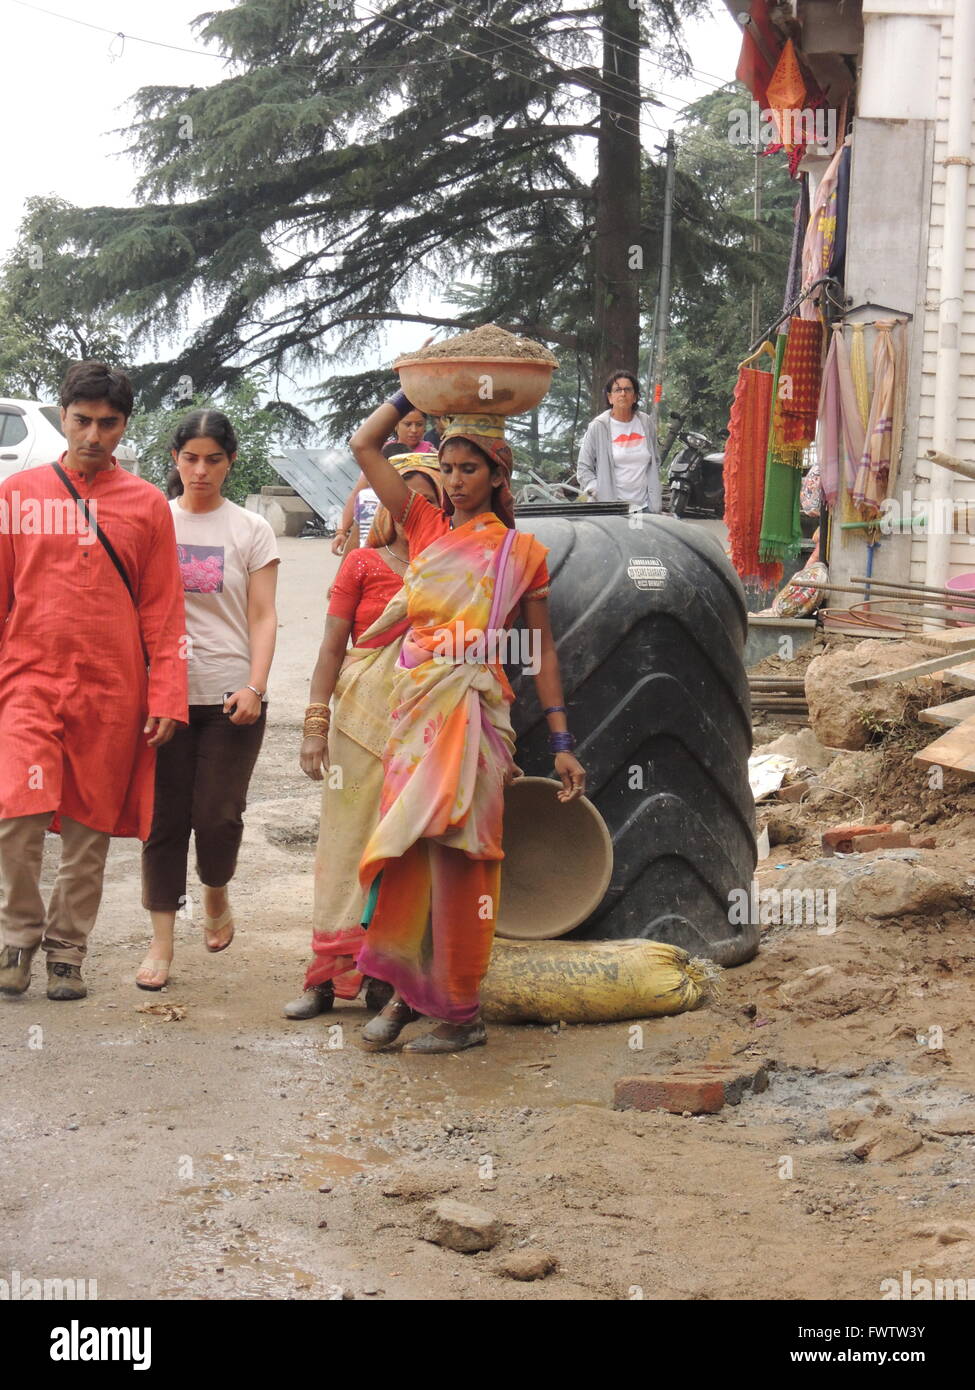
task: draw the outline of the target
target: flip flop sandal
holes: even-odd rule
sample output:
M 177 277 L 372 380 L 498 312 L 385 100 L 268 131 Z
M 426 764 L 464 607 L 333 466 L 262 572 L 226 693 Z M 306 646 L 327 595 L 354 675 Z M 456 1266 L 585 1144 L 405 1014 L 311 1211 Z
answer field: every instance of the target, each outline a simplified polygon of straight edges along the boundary
M 206 950 L 210 953 L 218 953 L 228 948 L 233 941 L 235 932 L 232 909 L 228 906 L 218 919 L 204 915 L 203 922 L 204 942 Z M 229 939 L 219 945 L 213 947 L 207 940 L 208 935 L 212 936 L 226 929 L 229 925 L 231 929 Z
M 168 984 L 171 962 L 149 957 L 146 957 L 139 968 L 135 982 L 138 988 L 149 991 L 159 991 Z M 155 975 L 165 971 L 165 978 L 160 984 L 150 984 L 144 983 L 138 979 L 138 973 L 148 971 Z

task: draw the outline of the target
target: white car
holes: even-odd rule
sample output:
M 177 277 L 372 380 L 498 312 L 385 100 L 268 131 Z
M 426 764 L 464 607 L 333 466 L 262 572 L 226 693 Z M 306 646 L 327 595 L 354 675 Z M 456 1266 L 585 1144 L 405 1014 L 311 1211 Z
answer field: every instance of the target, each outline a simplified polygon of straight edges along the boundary
M 65 450 L 66 444 L 61 428 L 59 407 L 34 401 L 0 397 L 0 481 L 23 469 L 56 461 Z M 115 456 L 119 463 L 135 474 L 139 472 L 138 455 L 130 445 L 120 444 L 116 450 Z

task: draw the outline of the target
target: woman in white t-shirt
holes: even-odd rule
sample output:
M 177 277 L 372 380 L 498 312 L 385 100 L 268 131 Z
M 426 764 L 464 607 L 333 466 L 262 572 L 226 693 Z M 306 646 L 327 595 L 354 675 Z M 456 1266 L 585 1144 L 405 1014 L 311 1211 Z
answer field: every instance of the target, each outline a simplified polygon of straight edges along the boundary
M 226 890 L 236 868 L 249 782 L 263 740 L 266 718 L 266 692 L 277 632 L 275 597 L 279 559 L 276 538 L 267 520 L 225 499 L 221 490 L 237 455 L 237 439 L 229 419 L 217 410 L 198 410 L 179 424 L 171 447 L 175 468 L 169 482 L 186 611 L 190 724 L 181 727 L 157 757 L 153 824 L 143 850 L 143 904 L 151 913 L 152 940 L 135 982 L 143 989 L 158 990 L 167 983 L 173 956 L 174 923 L 177 910 L 191 916 L 186 884 L 190 833 L 194 833 L 198 873 L 203 887 L 203 930 L 206 949 L 212 953 L 227 949 L 234 936 L 234 921 Z
M 577 474 L 580 486 L 589 497 L 600 502 L 625 502 L 632 508 L 661 512 L 661 488 L 656 430 L 652 416 L 639 410 L 639 383 L 635 374 L 624 369 L 611 373 L 604 387 L 604 395 L 609 408 L 590 423 L 581 444 L 577 461 Z

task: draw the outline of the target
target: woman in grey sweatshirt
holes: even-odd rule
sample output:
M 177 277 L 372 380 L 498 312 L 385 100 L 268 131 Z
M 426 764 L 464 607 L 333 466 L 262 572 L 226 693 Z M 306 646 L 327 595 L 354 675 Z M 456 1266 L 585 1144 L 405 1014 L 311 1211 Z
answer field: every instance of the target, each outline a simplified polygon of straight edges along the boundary
M 624 370 L 613 373 L 604 386 L 604 392 L 609 408 L 590 423 L 581 444 L 577 464 L 578 485 L 591 497 L 600 502 L 624 501 L 633 507 L 643 507 L 652 512 L 661 512 L 661 488 L 656 428 L 650 415 L 637 409 L 639 398 L 639 382 L 634 373 Z

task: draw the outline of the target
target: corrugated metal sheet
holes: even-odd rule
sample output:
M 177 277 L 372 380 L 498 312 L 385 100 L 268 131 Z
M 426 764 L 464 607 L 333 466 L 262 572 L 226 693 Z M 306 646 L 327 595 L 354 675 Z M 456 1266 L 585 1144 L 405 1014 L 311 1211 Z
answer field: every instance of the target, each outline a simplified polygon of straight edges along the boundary
M 347 451 L 338 449 L 318 449 L 284 448 L 270 460 L 272 465 L 286 483 L 326 522 L 335 522 L 347 499 L 359 479 L 359 468 Z

